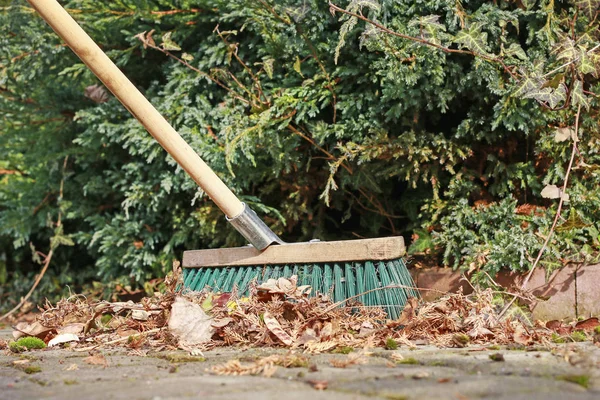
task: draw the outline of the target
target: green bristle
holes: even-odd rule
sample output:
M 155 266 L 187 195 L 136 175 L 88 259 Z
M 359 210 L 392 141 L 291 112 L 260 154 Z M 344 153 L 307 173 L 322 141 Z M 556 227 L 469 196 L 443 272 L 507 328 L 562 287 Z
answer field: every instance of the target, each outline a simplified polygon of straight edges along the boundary
M 364 269 L 362 263 L 356 263 L 355 265 L 356 277 L 356 290 L 357 294 L 360 294 L 365 292 L 364 271 Z M 365 301 L 365 296 L 363 295 L 358 297 L 358 301 L 362 302 L 363 304 Z
M 402 279 L 401 271 L 395 262 L 387 262 L 386 264 L 387 270 L 392 280 L 393 284 L 407 286 L 406 283 L 410 282 Z M 397 302 L 393 304 L 398 304 L 405 305 L 407 300 L 408 294 L 411 289 L 400 287 L 394 290 L 397 295 Z
M 360 294 L 366 293 L 355 299 L 368 307 L 383 306 L 390 318 L 395 319 L 399 317 L 408 297 L 419 297 L 419 294 L 405 265 L 402 260 L 393 260 L 386 262 L 348 262 L 343 265 L 339 264 L 318 264 L 250 266 L 245 266 L 225 268 L 203 268 L 184 270 L 184 287 L 198 291 L 207 286 L 213 290 L 226 292 L 231 291 L 236 284 L 240 295 L 247 295 L 250 282 L 255 279 L 260 283 L 281 277 L 289 278 L 294 275 L 298 276 L 298 285 L 308 285 L 312 287 L 311 296 L 320 293 L 330 295 L 334 302 L 339 302 Z M 388 288 L 382 289 L 387 286 L 393 286 Z
M 273 279 L 277 279 L 281 277 L 282 276 L 281 271 L 281 270 L 280 266 L 276 265 L 273 269 L 270 276 L 269 277 Z
M 346 298 L 344 284 L 344 280 L 341 268 L 339 264 L 334 264 L 333 272 L 334 280 L 334 301 L 337 302 L 344 300 Z
M 206 277 L 207 273 L 206 269 L 202 268 L 198 269 L 196 274 L 194 278 L 187 287 L 191 290 L 194 291 L 199 291 L 204 287 L 199 287 L 199 283 L 203 280 L 201 279 Z
M 371 291 L 364 296 L 367 298 L 364 305 L 370 306 L 374 306 L 381 305 L 383 300 L 380 290 L 372 290 L 380 287 L 380 286 L 376 268 L 372 262 L 369 261 L 365 263 L 365 291 Z
M 184 269 L 183 272 L 183 283 L 184 287 L 189 288 L 191 285 L 191 283 L 196 275 L 196 273 L 198 273 L 201 271 L 194 269 Z
M 240 268 L 243 269 L 247 269 L 247 270 L 239 286 L 240 294 L 247 294 L 248 290 L 248 287 L 250 283 L 253 279 L 257 278 L 260 270 L 260 267 L 254 266 L 250 266 L 245 268 Z
M 232 290 L 234 285 L 238 290 L 238 294 L 239 292 L 240 286 L 239 286 L 241 283 L 244 275 L 246 271 L 245 272 L 245 268 L 241 267 L 237 267 L 236 269 L 236 273 L 233 283 Z
M 283 266 L 282 275 L 284 277 L 291 277 L 293 275 L 292 271 L 288 265 Z
M 392 305 L 398 304 L 399 300 L 396 291 L 399 289 L 395 288 L 387 288 L 382 290 L 382 294 L 385 301 L 386 306 L 386 310 L 390 318 L 395 319 L 399 316 L 399 312 L 397 308 Z M 380 277 L 381 286 L 385 287 L 396 283 L 392 281 L 387 266 L 385 262 L 379 262 L 378 269 Z
M 266 266 L 259 276 L 259 282 L 264 282 L 271 278 L 272 278 L 272 272 L 273 268 L 270 266 Z
M 345 278 L 346 290 L 346 294 L 349 298 L 353 297 L 357 294 L 356 291 L 356 285 L 355 274 L 350 263 L 346 263 L 345 266 Z
M 211 268 L 203 268 L 202 270 L 204 271 L 201 278 L 195 287 L 197 291 L 198 290 L 201 290 L 205 288 L 208 284 L 208 282 L 213 272 Z
M 234 282 L 233 277 L 234 279 L 235 273 L 235 268 L 227 268 L 227 270 L 223 277 L 220 289 L 223 292 L 229 292 L 232 290 Z
M 302 273 L 300 274 L 299 279 L 301 285 L 310 285 L 311 283 L 311 279 L 310 266 L 308 265 L 304 265 L 302 269 Z M 315 290 L 313 287 L 313 291 Z
M 323 293 L 323 289 L 322 284 L 323 286 L 322 272 L 321 268 L 318 267 L 318 265 L 314 265 L 312 269 L 312 273 L 311 275 L 312 279 L 310 284 L 313 289 L 313 292 L 318 292 Z
M 327 264 L 326 264 L 322 267 L 324 268 L 323 279 L 322 293 L 326 294 L 331 295 L 333 282 L 333 278 L 332 271 L 331 267 Z
M 221 272 L 221 268 L 214 268 L 206 283 L 206 286 L 209 286 L 214 289 L 218 288 L 220 279 Z

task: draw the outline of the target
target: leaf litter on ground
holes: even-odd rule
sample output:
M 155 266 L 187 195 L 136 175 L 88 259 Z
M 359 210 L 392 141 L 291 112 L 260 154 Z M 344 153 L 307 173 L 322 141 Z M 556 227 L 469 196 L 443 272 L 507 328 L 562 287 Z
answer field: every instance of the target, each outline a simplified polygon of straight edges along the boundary
M 139 303 L 127 302 L 91 301 L 83 296 L 72 296 L 55 304 L 45 303 L 35 321 L 17 324 L 13 337 L 38 336 L 47 343 L 66 334 L 76 335 L 80 340 L 69 342 L 69 348 L 75 351 L 88 351 L 102 347 L 125 346 L 135 352 L 170 350 L 202 351 L 221 346 L 274 347 L 286 348 L 293 352 L 320 353 L 342 348 L 354 348 L 363 350 L 342 360 L 333 361 L 332 365 L 341 368 L 363 362 L 369 348 L 384 347 L 392 340 L 400 346 L 414 347 L 422 343 L 444 347 L 458 347 L 487 344 L 551 345 L 553 332 L 579 329 L 592 335 L 598 320 L 592 319 L 570 326 L 558 321 L 532 323 L 520 313 L 511 313 L 501 316 L 502 306 L 491 289 L 475 289 L 472 294 L 455 293 L 446 295 L 432 302 L 425 303 L 411 297 L 399 319 L 389 320 L 382 308 L 363 307 L 355 299 L 335 304 L 327 294 L 316 294 L 310 298 L 311 287 L 297 285 L 297 277 L 272 279 L 262 284 L 252 283 L 249 296 L 241 296 L 234 289 L 232 293 L 213 293 L 208 290 L 193 292 L 181 288 L 181 269 L 174 265 L 174 272 L 165 279 L 165 291 L 142 299 Z M 234 360 L 213 367 L 210 371 L 216 374 L 259 374 L 270 377 L 276 367 L 295 365 L 285 361 L 287 356 L 269 356 L 249 364 Z M 107 366 L 98 353 L 92 353 L 86 362 Z

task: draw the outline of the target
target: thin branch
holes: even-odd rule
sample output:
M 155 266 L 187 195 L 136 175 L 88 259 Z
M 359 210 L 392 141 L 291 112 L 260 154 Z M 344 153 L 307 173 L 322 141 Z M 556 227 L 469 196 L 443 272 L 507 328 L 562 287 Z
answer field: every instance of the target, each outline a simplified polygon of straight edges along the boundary
M 533 264 L 531 269 L 525 278 L 521 286 L 521 291 L 525 290 L 542 257 L 544 252 L 552 237 L 558 222 L 561 216 L 561 212 L 568 183 L 569 176 L 572 169 L 575 157 L 578 151 L 577 144 L 577 140 L 573 140 L 572 153 L 565 175 L 563 186 L 561 190 L 559 202 L 555 216 L 549 232 Z M 579 104 L 575 120 L 575 138 L 578 137 L 580 113 L 581 111 L 581 106 Z M 510 307 L 513 304 L 517 297 L 515 295 L 503 309 L 500 314 L 501 317 Z
M 248 74 L 254 82 L 259 95 L 257 96 L 250 93 L 253 96 L 261 103 L 268 105 L 271 103 L 262 90 L 262 86 L 258 78 L 241 58 L 237 55 L 237 45 L 233 45 L 236 47 L 235 51 L 231 51 L 232 55 L 244 69 Z M 221 33 L 218 24 L 214 30 L 221 39 L 226 46 L 232 46 L 227 40 Z M 260 101 L 260 97 L 264 98 L 265 102 Z M 238 84 L 240 84 L 235 77 L 234 78 Z
M 224 89 L 228 92 L 233 95 L 233 97 L 247 104 L 251 104 L 251 102 L 241 96 L 236 92 L 218 80 L 214 78 L 209 74 L 193 66 L 186 61 L 176 56 L 170 52 L 152 43 L 141 35 L 136 36 L 143 44 L 143 45 L 159 51 L 171 58 L 175 60 L 202 76 L 208 79 Z
M 13 314 L 21 308 L 27 301 L 33 293 L 37 287 L 47 270 L 53 255 L 53 250 L 51 249 L 48 254 L 45 258 L 43 266 L 34 283 L 29 291 L 21 300 L 15 307 L 1 317 L 0 316 L 0 321 L 4 320 Z
M 573 64 L 578 61 L 579 61 L 580 57 L 581 56 L 579 56 L 574 59 L 566 63 L 565 63 L 551 71 L 542 76 L 542 78 L 545 78 L 559 71 L 564 68 Z M 597 45 L 591 49 L 585 52 L 585 54 L 591 53 L 600 48 L 600 44 Z
M 29 291 L 21 300 L 15 307 L 1 317 L 0 316 L 0 321 L 5 319 L 20 309 L 27 301 L 33 293 L 39 284 L 41 280 L 45 274 L 49 266 L 52 259 L 54 253 L 52 246 L 49 252 L 45 257 L 43 266 L 34 283 Z M 63 197 L 63 193 L 66 167 L 67 167 L 69 156 L 66 156 L 63 161 L 62 178 L 60 184 L 59 196 L 58 200 L 61 201 Z M 62 213 L 59 206 L 59 209 L 56 226 L 61 226 L 62 222 L 61 221 Z
M 324 154 L 326 155 L 328 160 L 339 160 L 335 156 L 320 146 L 310 137 L 302 132 L 291 124 L 286 127 L 294 133 L 310 143 L 312 145 Z M 341 165 L 348 173 L 352 174 L 353 172 L 350 166 L 343 163 Z
M 375 21 L 363 16 L 363 15 L 348 11 L 336 5 L 329 1 L 330 10 L 338 11 L 342 13 L 356 18 L 368 23 L 389 34 L 397 37 L 426 45 L 437 49 L 447 53 L 451 53 L 471 55 L 482 59 L 489 62 L 494 62 L 500 64 L 506 72 L 516 79 L 517 77 L 513 71 L 498 57 L 489 56 L 469 50 L 457 49 L 451 49 L 425 39 L 406 35 L 392 30 Z

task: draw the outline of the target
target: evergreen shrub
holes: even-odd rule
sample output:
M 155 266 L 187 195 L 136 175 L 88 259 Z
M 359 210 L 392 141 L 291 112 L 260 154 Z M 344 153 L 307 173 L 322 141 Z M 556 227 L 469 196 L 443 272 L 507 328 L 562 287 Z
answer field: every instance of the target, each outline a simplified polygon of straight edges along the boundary
M 72 0 L 62 4 L 241 199 L 251 205 L 286 241 L 404 235 L 414 256 L 426 255 L 439 264 L 468 268 L 481 278 L 504 268 L 527 271 L 549 232 L 561 195 L 565 204 L 556 231 L 541 262 L 550 270 L 568 261 L 592 261 L 598 254 L 600 137 L 598 121 L 600 62 L 598 20 L 599 0 L 458 1 L 454 0 L 335 0 L 333 6 L 322 0 Z M 23 0 L 3 1 L 0 16 L 0 281 L 2 298 L 25 293 L 50 247 L 55 249 L 49 273 L 37 294 L 46 294 L 93 279 L 106 281 L 121 277 L 130 285 L 162 275 L 182 250 L 245 244 L 239 235 L 228 227 L 221 213 L 119 103 L 98 86 L 97 80 Z M 561 190 L 576 139 L 576 153 L 566 195 Z

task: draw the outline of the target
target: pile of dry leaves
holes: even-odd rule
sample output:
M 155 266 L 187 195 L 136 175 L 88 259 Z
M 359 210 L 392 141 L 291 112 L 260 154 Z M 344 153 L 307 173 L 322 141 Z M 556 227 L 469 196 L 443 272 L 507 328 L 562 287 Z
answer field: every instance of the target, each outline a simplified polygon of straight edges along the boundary
M 261 285 L 255 285 L 248 297 L 240 297 L 236 293 L 186 292 L 180 290 L 180 270 L 175 268 L 176 272 L 166 280 L 167 290 L 138 302 L 92 302 L 79 295 L 61 300 L 56 305 L 46 304 L 33 323 L 24 322 L 15 325 L 13 335 L 15 339 L 25 336 L 35 336 L 43 339 L 49 346 L 68 345 L 74 350 L 88 351 L 94 348 L 120 345 L 139 350 L 146 349 L 158 350 L 178 347 L 187 350 L 200 350 L 229 345 L 286 347 L 312 353 L 324 352 L 343 347 L 364 348 L 390 345 L 390 341 L 397 344 L 409 346 L 426 343 L 441 346 L 463 347 L 469 344 L 503 344 L 518 343 L 524 345 L 548 343 L 555 331 L 541 323 L 532 324 L 526 319 L 510 313 L 500 319 L 501 305 L 497 304 L 490 290 L 476 290 L 472 295 L 450 294 L 432 303 L 421 303 L 415 298 L 410 298 L 399 320 L 387 320 L 382 309 L 364 308 L 352 301 L 335 304 L 325 295 L 309 297 L 310 287 L 297 285 L 296 277 L 271 280 Z M 587 328 L 593 329 L 599 324 L 596 318 Z

